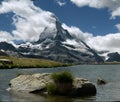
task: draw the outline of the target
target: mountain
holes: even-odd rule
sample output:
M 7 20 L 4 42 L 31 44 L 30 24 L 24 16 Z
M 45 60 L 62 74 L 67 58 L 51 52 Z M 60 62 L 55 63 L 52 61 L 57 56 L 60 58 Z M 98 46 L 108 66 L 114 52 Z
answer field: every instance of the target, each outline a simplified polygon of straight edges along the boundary
M 7 50 L 12 51 L 16 51 L 16 49 L 13 45 L 6 42 L 0 42 L 0 49 L 7 51 Z
M 15 48 L 12 44 L 5 42 L 0 42 L 0 50 L 3 50 L 1 51 L 7 55 L 15 56 L 20 57 L 23 55 L 20 53 L 19 52 L 16 47 Z
M 117 52 L 113 52 L 115 53 L 109 53 L 108 56 L 107 62 L 116 62 L 114 61 L 119 62 L 120 62 L 120 54 Z
M 19 47 L 17 49 L 23 56 L 28 57 L 42 58 L 47 59 L 58 61 L 66 63 L 72 63 L 76 64 L 85 63 L 99 63 L 103 62 L 103 59 L 92 49 L 86 43 L 81 40 L 79 41 L 71 35 L 70 34 L 67 30 L 63 29 L 60 22 L 56 19 L 55 24 L 55 28 L 51 30 L 51 29 L 52 28 L 46 27 L 40 35 L 39 38 L 39 40 L 35 42 L 29 42 L 19 45 Z
M 84 42 L 85 41 L 79 40 L 70 34 L 67 30 L 63 28 L 57 17 L 53 14 L 51 14 L 51 18 L 54 18 L 47 21 L 51 24 L 52 22 L 52 27 L 50 26 L 46 26 L 42 32 L 43 33 L 40 33 L 38 40 L 33 42 L 25 42 L 19 45 L 17 45 L 15 46 L 9 43 L 5 42 L 0 42 L 0 49 L 7 53 L 9 55 L 20 57 L 24 57 L 41 58 L 48 59 L 62 62 L 67 63 L 81 64 L 88 63 L 102 63 L 103 61 L 102 57 L 97 54 L 97 52 Z
M 0 56 L 8 56 L 8 54 L 7 54 L 3 51 L 1 49 L 0 54 Z

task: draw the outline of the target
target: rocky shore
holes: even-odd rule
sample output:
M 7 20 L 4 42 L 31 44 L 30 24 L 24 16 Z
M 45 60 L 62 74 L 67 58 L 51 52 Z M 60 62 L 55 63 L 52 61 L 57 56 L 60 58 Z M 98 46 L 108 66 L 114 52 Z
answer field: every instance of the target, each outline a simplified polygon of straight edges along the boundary
M 15 91 L 27 93 L 35 93 L 44 94 L 48 94 L 47 89 L 47 84 L 52 83 L 53 81 L 51 77 L 51 73 L 36 73 L 38 74 L 26 75 L 20 75 L 17 77 L 11 80 L 9 84 L 10 86 L 9 91 L 13 91 L 13 92 Z M 69 93 L 69 95 L 74 96 L 88 96 L 95 95 L 96 93 L 96 89 L 95 85 L 86 79 L 82 78 L 74 78 L 72 90 Z

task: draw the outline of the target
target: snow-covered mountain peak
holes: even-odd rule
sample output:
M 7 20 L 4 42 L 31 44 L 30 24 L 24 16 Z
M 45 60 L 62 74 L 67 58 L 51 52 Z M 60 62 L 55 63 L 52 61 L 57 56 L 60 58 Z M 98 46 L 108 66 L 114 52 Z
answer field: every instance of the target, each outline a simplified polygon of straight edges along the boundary
M 43 17 L 47 17 L 41 22 L 45 22 L 43 23 L 46 24 L 46 25 L 37 37 L 39 37 L 37 41 L 33 41 L 24 43 L 17 46 L 17 48 L 12 47 L 6 50 L 11 50 L 14 48 L 15 50 L 10 52 L 10 53 L 13 52 L 13 53 L 17 52 L 17 55 L 21 54 L 19 55 L 26 57 L 33 57 L 49 59 L 62 62 L 69 63 L 86 63 L 103 62 L 102 58 L 99 56 L 97 54 L 91 47 L 81 40 L 79 40 L 62 27 L 61 23 L 60 22 L 56 16 L 52 13 L 48 12 L 47 14 L 43 12 L 42 15 L 46 15 Z M 1 46 L 2 50 L 4 48 L 5 50 L 4 45 L 2 48 L 2 43 Z M 38 25 L 37 27 L 39 27 Z M 10 46 L 9 44 L 8 46 Z
M 39 43 L 43 42 L 47 39 L 51 40 L 56 41 L 62 42 L 67 40 L 68 39 L 73 39 L 73 38 L 69 33 L 67 30 L 63 29 L 61 24 L 56 18 L 56 22 L 54 24 L 55 26 L 51 28 L 52 27 L 45 27 L 42 33 L 40 34 L 39 39 L 36 43 L 38 44 Z

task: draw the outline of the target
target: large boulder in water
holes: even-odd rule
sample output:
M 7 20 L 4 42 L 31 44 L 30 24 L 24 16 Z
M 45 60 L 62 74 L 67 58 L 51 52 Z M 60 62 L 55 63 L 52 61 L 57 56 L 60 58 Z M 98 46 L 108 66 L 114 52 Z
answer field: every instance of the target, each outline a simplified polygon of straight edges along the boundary
M 10 84 L 10 91 L 17 91 L 21 92 L 34 93 L 39 93 L 43 94 L 48 91 L 46 89 L 47 84 L 52 83 L 53 81 L 51 77 L 51 74 L 49 73 L 38 73 L 40 74 L 26 75 L 20 75 L 17 77 L 11 80 L 9 86 Z M 96 93 L 96 89 L 95 85 L 94 85 L 86 79 L 82 78 L 75 78 L 73 82 L 73 87 L 70 93 L 68 93 L 69 95 L 74 96 L 78 96 L 95 95 Z
M 75 78 L 73 85 L 74 86 L 72 91 L 71 94 L 73 96 L 84 96 L 95 95 L 97 90 L 96 89 L 95 85 L 86 79 L 82 78 Z
M 42 73 L 44 74 L 40 74 L 26 75 L 20 75 L 17 77 L 11 80 L 9 85 L 10 85 L 11 90 L 16 91 L 25 92 L 30 93 L 34 91 L 41 90 L 45 88 L 47 83 L 53 82 L 52 81 L 49 73 Z

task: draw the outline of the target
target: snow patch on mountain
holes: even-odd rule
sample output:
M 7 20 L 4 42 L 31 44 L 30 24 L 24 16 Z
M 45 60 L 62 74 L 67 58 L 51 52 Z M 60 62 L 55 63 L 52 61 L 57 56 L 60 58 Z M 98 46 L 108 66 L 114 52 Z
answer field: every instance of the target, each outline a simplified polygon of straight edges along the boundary
M 71 50 L 79 51 L 80 52 L 88 54 L 93 55 L 92 53 L 88 51 L 88 49 L 83 43 L 79 42 L 78 42 L 74 39 L 70 40 L 72 39 L 68 39 L 65 41 L 61 43 L 67 48 Z
M 28 42 L 27 43 L 16 46 L 19 48 L 20 47 L 24 48 L 37 49 L 42 50 L 41 44 L 39 44 L 33 45 L 32 43 Z

